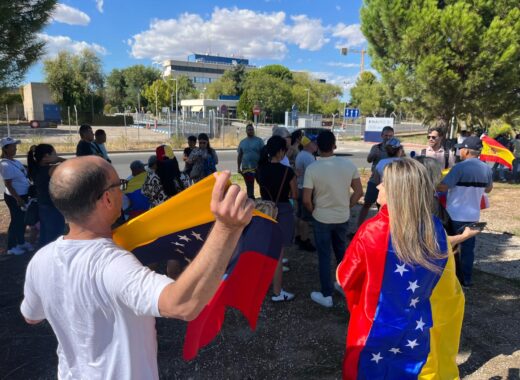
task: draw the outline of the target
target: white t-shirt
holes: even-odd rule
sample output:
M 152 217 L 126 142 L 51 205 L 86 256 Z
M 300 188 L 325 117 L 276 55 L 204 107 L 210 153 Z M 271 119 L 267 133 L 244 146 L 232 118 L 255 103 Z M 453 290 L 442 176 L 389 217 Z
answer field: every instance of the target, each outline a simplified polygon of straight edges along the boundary
M 303 187 L 309 189 L 313 189 L 313 202 L 314 206 L 313 217 L 318 221 L 322 223 L 331 224 L 343 223 L 349 220 L 350 216 L 350 192 L 352 180 L 359 178 L 359 173 L 355 165 L 349 160 L 343 157 L 331 156 L 332 157 L 321 158 L 307 167 L 305 174 Z
M 159 317 L 158 301 L 162 290 L 173 281 L 165 276 L 157 274 L 141 264 L 132 254 L 118 247 L 111 239 L 79 240 L 65 240 L 61 238 L 37 251 L 27 269 L 21 312 L 25 318 L 32 320 L 47 319 L 58 338 L 58 379 L 158 379 L 155 317 Z
M 17 160 L 1 159 L 0 162 L 0 174 L 4 180 L 12 180 L 12 185 L 17 194 L 21 196 L 27 194 L 30 184 L 27 174 L 26 170 L 22 163 Z M 12 195 L 6 187 L 4 192 L 9 195 Z

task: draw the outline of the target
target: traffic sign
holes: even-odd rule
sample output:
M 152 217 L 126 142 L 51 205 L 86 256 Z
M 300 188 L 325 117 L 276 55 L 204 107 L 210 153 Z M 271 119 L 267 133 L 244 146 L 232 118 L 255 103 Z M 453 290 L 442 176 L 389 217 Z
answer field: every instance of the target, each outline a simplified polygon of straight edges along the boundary
M 227 106 L 223 104 L 223 105 L 220 106 L 220 111 L 222 115 L 227 115 L 228 109 L 228 107 Z
M 347 118 L 357 118 L 360 116 L 360 112 L 359 109 L 355 108 L 345 108 L 344 113 L 344 117 Z
M 255 115 L 259 115 L 261 111 L 260 107 L 256 105 L 253 108 L 253 114 Z

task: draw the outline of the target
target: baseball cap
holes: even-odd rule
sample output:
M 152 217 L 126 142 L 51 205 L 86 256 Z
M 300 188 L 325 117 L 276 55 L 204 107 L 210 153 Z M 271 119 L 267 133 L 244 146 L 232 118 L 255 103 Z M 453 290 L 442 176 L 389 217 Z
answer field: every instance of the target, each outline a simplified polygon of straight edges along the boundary
M 21 142 L 20 140 L 16 140 L 11 137 L 6 137 L 1 139 L 0 140 L 0 147 L 3 148 L 8 145 L 16 144 L 20 144 Z
M 314 138 L 310 138 L 306 136 L 303 136 L 301 141 L 301 145 L 304 147 L 305 147 L 312 142 L 314 142 L 317 140 Z
M 136 170 L 140 169 L 144 170 L 144 166 L 145 167 L 143 162 L 139 160 L 136 160 L 131 162 L 130 167 L 131 170 Z
M 400 140 L 394 137 L 386 141 L 385 146 L 387 146 L 393 148 L 397 148 L 401 147 L 401 145 Z
M 453 145 L 455 148 L 464 149 L 481 150 L 483 146 L 481 141 L 479 137 L 475 136 L 468 136 L 462 143 Z
M 273 129 L 272 137 L 273 136 L 279 136 L 285 138 L 289 137 L 292 135 L 286 127 L 277 127 Z

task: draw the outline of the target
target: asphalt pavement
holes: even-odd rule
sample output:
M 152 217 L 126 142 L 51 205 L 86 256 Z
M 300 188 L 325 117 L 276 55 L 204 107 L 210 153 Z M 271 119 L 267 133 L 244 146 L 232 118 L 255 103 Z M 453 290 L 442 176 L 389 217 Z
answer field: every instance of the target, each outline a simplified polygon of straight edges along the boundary
M 137 160 L 141 160 L 146 164 L 149 157 L 154 152 L 136 152 L 114 153 L 108 153 L 113 165 L 120 177 L 121 178 L 126 178 L 131 174 L 129 166 L 132 161 Z M 359 168 L 370 167 L 366 160 L 370 145 L 364 146 L 356 144 L 351 147 L 347 145 L 343 145 L 340 149 L 336 150 L 336 154 L 347 157 Z M 236 150 L 216 150 L 219 158 L 218 170 L 229 170 L 233 173 L 237 173 L 237 154 Z M 182 171 L 184 165 L 182 158 L 182 151 L 174 151 Z M 3 199 L 4 187 L 3 181 L 0 181 L 0 198 Z M 18 158 L 22 163 L 26 163 L 25 158 Z M 63 155 L 64 158 L 73 157 L 72 155 Z

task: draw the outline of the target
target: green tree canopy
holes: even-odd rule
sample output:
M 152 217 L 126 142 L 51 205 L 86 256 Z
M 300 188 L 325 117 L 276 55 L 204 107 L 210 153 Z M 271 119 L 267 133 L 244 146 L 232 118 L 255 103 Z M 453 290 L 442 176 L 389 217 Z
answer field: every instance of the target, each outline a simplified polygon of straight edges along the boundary
M 378 80 L 374 74 L 368 71 L 364 71 L 358 78 L 354 87 L 350 90 L 351 96 L 351 102 L 352 106 L 358 107 L 362 115 L 371 116 L 385 115 L 391 111 L 383 84 Z
M 362 30 L 368 41 L 372 64 L 381 74 L 389 93 L 399 110 L 403 104 L 412 105 L 428 119 L 440 119 L 447 123 L 454 115 L 472 115 L 482 119 L 489 120 L 513 113 L 520 114 L 520 24 L 520 8 L 517 0 L 393 0 L 365 0 L 361 12 Z
M 148 85 L 161 78 L 161 71 L 156 68 L 144 66 L 145 65 L 135 65 L 122 69 L 121 71 L 124 78 L 126 87 L 125 92 L 126 96 L 124 102 L 124 104 L 134 108 L 138 108 L 138 100 L 140 103 L 141 107 L 146 107 L 147 103 L 146 99 L 141 99 L 141 94 Z
M 55 0 L 18 0 L 14 1 L 0 1 L 0 89 L 16 85 L 20 82 L 30 66 L 41 57 L 44 47 L 44 42 L 39 39 L 37 34 L 46 24 L 57 1 Z
M 158 79 L 144 88 L 142 93 L 143 97 L 148 103 L 148 109 L 154 113 L 156 112 L 156 98 L 157 100 L 157 109 L 159 113 L 162 107 L 171 107 L 173 103 L 173 109 L 176 103 L 176 81 L 169 78 L 162 79 Z M 197 96 L 197 92 L 191 80 L 186 76 L 181 76 L 177 78 L 177 94 L 179 97 L 179 107 L 181 98 L 191 98 Z
M 101 61 L 93 51 L 86 49 L 78 54 L 74 54 L 64 51 L 60 52 L 55 58 L 44 61 L 44 67 L 45 79 L 49 86 L 54 100 L 60 104 L 63 108 L 77 106 L 78 111 L 91 114 L 101 112 L 103 107 L 103 92 L 104 78 L 101 67 Z
M 246 79 L 244 85 L 244 90 L 237 105 L 237 112 L 240 117 L 245 116 L 245 118 L 252 118 L 252 110 L 255 105 L 259 105 L 264 113 L 270 116 L 273 120 L 278 121 L 283 120 L 283 115 L 286 110 L 290 109 L 292 102 L 292 97 L 290 85 L 278 77 L 269 74 L 262 70 L 255 70 L 247 73 Z

